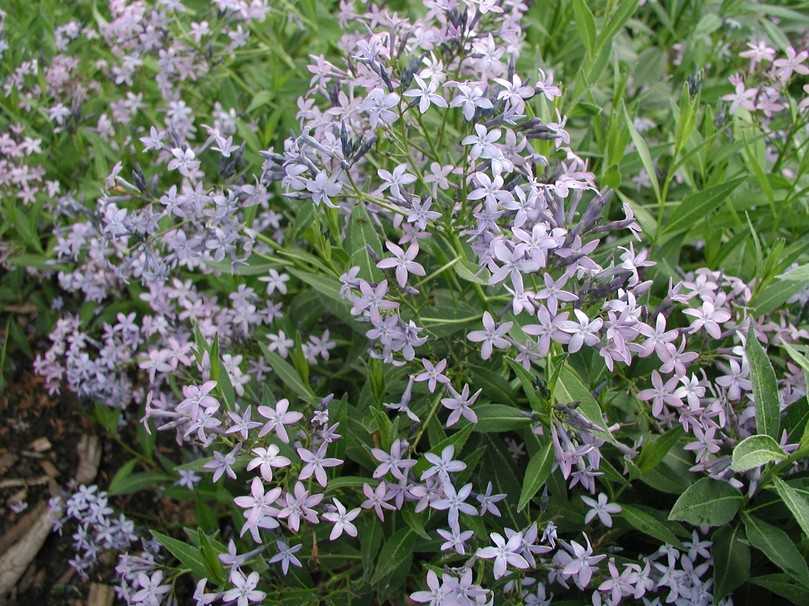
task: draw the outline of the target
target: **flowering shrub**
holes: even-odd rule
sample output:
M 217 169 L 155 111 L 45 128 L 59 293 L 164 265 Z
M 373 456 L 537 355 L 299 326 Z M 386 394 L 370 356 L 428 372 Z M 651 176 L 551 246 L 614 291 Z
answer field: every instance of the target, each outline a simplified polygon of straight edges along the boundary
M 126 604 L 195 603 L 374 603 L 477 604 L 624 603 L 729 604 L 743 582 L 799 603 L 809 586 L 809 520 L 805 305 L 809 296 L 806 256 L 806 39 L 777 23 L 806 23 L 800 12 L 756 5 L 735 15 L 718 6 L 697 15 L 681 34 L 661 3 L 540 3 L 432 0 L 401 14 L 367 3 L 342 2 L 332 15 L 342 29 L 334 47 L 309 54 L 299 97 L 252 90 L 242 77 L 254 57 L 273 52 L 293 69 L 303 50 L 293 42 L 325 17 L 309 4 L 274 6 L 260 1 L 218 0 L 205 13 L 177 1 L 115 1 L 95 21 L 58 26 L 50 65 L 22 61 L 5 81 L 6 106 L 38 115 L 4 133 L 0 185 L 8 196 L 8 265 L 55 282 L 42 290 L 59 312 L 33 365 L 54 396 L 66 389 L 95 404 L 94 414 L 109 433 L 136 435 L 137 455 L 116 472 L 107 494 L 86 488 L 55 505 L 77 527 L 75 568 L 87 575 L 102 549 L 118 551 L 119 598 Z M 142 490 L 196 504 L 195 525 L 183 534 L 111 517 L 116 496 Z M 37 160 L 46 144 L 91 151 L 98 175 L 71 183 L 73 167 Z M 641 41 L 664 24 L 677 41 L 671 56 Z M 667 92 L 650 80 L 647 65 L 669 71 Z M 283 112 L 294 114 L 292 133 L 281 142 L 277 127 Z M 565 54 L 565 31 L 577 41 L 573 59 Z M 282 36 L 297 55 L 269 48 Z

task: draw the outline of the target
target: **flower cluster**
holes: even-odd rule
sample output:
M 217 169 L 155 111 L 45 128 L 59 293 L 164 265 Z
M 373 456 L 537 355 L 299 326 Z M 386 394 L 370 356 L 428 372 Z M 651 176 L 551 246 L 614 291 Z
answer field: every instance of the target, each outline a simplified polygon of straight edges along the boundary
M 122 514 L 115 515 L 115 511 L 110 505 L 107 493 L 100 491 L 96 485 L 81 487 L 64 501 L 59 497 L 55 497 L 49 504 L 53 516 L 57 518 L 54 524 L 54 530 L 62 533 L 66 525 L 76 528 L 72 535 L 74 557 L 68 562 L 74 570 L 85 578 L 96 565 L 103 553 L 109 551 L 116 552 L 127 551 L 138 539 L 133 522 Z
M 295 583 L 332 575 L 327 590 L 436 605 L 549 604 L 555 596 L 612 605 L 623 603 L 731 604 L 720 556 L 754 546 L 768 555 L 754 506 L 735 519 L 741 503 L 782 487 L 776 473 L 800 471 L 808 363 L 800 348 L 809 335 L 795 311 L 809 296 L 800 284 L 806 265 L 782 274 L 761 257 L 757 280 L 673 258 L 669 243 L 684 237 L 696 211 L 676 205 L 678 234 L 666 232 L 669 187 L 698 181 L 681 167 L 699 146 L 684 134 L 661 186 L 642 136 L 649 124 L 627 117 L 627 131 L 658 205 L 645 207 L 606 183 L 614 169 L 580 143 L 575 109 L 588 80 L 558 82 L 549 62 L 524 66 L 529 5 L 518 0 L 426 0 L 419 17 L 409 18 L 372 4 L 340 1 L 338 55 L 311 53 L 290 136 L 258 139 L 251 112 L 288 101 L 257 94 L 247 104 L 232 94 L 203 95 L 225 76 L 252 94 L 240 75 L 241 62 L 271 50 L 272 38 L 317 16 L 265 26 L 275 9 L 264 0 L 216 0 L 206 12 L 176 0 L 111 0 L 106 19 L 67 22 L 54 31 L 55 57 L 22 62 L 4 82 L 4 92 L 25 114 L 44 109 L 47 137 L 13 124 L 0 135 L 0 193 L 12 192 L 26 208 L 43 203 L 55 222 L 46 260 L 33 271 L 55 280 L 64 307 L 34 365 L 53 395 L 64 389 L 120 411 L 121 429 L 138 422 L 139 443 L 151 444 L 136 462 L 157 460 L 168 474 L 153 474 L 155 486 L 196 503 L 199 527 L 180 539 L 155 534 L 180 565 L 174 568 L 151 540 L 118 561 L 119 596 L 130 605 L 166 603 L 185 572 L 195 577 L 194 604 L 269 602 Z M 806 67 L 806 53 L 756 43 L 741 55 L 751 62 L 746 78 L 734 77 L 729 113 L 759 112 L 769 121 L 788 105 Z M 129 552 L 138 539 L 129 520 L 113 518 L 106 494 L 85 487 L 65 502 L 66 519 L 77 522 L 75 568 L 85 574 L 103 549 Z M 50 180 L 42 149 L 64 144 L 74 132 L 89 132 L 100 166 L 88 185 Z M 725 183 L 692 203 L 700 208 L 727 198 L 734 227 L 743 224 Z M 610 155 L 624 155 L 621 130 L 610 117 Z M 585 55 L 597 63 L 610 44 L 592 40 Z M 679 496 L 669 513 L 658 509 L 656 493 Z M 791 356 L 775 370 L 766 355 L 779 348 Z M 82 47 L 89 43 L 102 49 L 89 70 Z M 736 505 L 713 507 L 680 501 L 705 497 Z M 577 3 L 576 21 L 592 18 L 586 3 Z M 154 454 L 165 431 L 175 443 Z M 798 264 L 802 248 L 783 256 Z M 101 92 L 114 100 L 99 109 Z

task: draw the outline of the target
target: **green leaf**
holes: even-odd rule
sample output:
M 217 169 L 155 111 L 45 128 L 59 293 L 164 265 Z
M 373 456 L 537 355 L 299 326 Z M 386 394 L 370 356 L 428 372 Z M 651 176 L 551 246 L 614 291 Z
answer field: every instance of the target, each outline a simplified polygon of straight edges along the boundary
M 204 557 L 199 549 L 189 544 L 153 530 L 151 530 L 152 537 L 166 548 L 180 563 L 183 567 L 188 569 L 196 579 L 201 579 L 207 577 L 207 567 Z
M 745 181 L 747 177 L 739 177 L 690 195 L 680 201 L 672 214 L 670 219 L 665 225 L 664 233 L 668 236 L 672 236 L 677 233 L 685 231 L 704 220 L 706 216 L 725 202 L 728 197 L 741 183 Z
M 384 537 L 384 530 L 378 519 L 374 516 L 360 521 L 359 525 L 360 552 L 364 579 L 369 579 L 374 568 L 375 561 Z
M 690 485 L 677 500 L 671 510 L 668 520 L 684 521 L 696 526 L 704 525 L 719 526 L 728 523 L 735 516 L 743 501 L 743 497 L 739 491 L 726 482 L 706 478 L 702 478 L 695 483 Z
M 749 362 L 751 378 L 756 408 L 756 426 L 758 434 L 766 434 L 777 440 L 779 436 L 780 422 L 780 400 L 775 373 L 765 351 L 755 335 L 755 331 L 751 328 L 748 333 L 745 351 Z
M 798 491 L 776 476 L 773 480 L 776 492 L 790 511 L 805 535 L 809 538 L 809 500 L 804 493 Z
M 797 281 L 788 281 L 776 279 L 762 290 L 756 293 L 751 300 L 749 305 L 754 315 L 757 316 L 765 315 L 784 305 L 788 299 L 799 292 L 804 289 L 804 285 Z
M 790 601 L 797 606 L 805 606 L 806 590 L 802 588 L 788 575 L 778 573 L 754 577 L 749 579 L 749 582 L 765 589 Z
M 799 365 L 805 372 L 809 373 L 809 359 L 801 353 L 791 345 L 787 343 L 782 341 L 781 345 L 795 363 Z
M 712 536 L 713 547 L 712 552 L 714 563 L 714 598 L 717 602 L 742 585 L 749 576 L 750 570 L 750 550 L 745 542 L 744 529 L 740 523 L 733 527 L 725 526 L 718 529 Z
M 682 427 L 678 426 L 652 440 L 646 442 L 642 448 L 637 460 L 636 465 L 642 473 L 648 473 L 657 467 L 671 449 L 683 435 Z
M 477 284 L 487 286 L 489 285 L 490 273 L 484 268 L 478 268 L 465 259 L 463 259 L 453 266 L 453 269 L 460 278 L 466 281 Z
M 217 584 L 222 585 L 227 579 L 224 568 L 219 558 L 220 553 L 226 551 L 217 547 L 210 539 L 204 531 L 198 531 L 199 543 L 199 548 L 207 569 L 207 576 Z
M 157 489 L 161 484 L 172 481 L 172 476 L 159 472 L 147 472 L 131 473 L 136 463 L 136 459 L 132 459 L 120 468 L 111 481 L 107 491 L 110 496 L 114 496 L 130 494 L 143 490 Z
M 521 512 L 542 487 L 550 474 L 553 464 L 555 461 L 553 445 L 550 440 L 546 440 L 544 445 L 536 451 L 529 461 L 524 477 L 518 503 L 517 511 Z
M 736 473 L 742 473 L 771 462 L 780 460 L 786 457 L 786 455 L 779 445 L 773 438 L 768 435 L 753 435 L 745 439 L 733 449 L 731 467 Z
M 593 58 L 596 44 L 596 27 L 594 18 L 592 13 L 584 0 L 573 0 L 572 5 L 577 28 L 581 33 L 588 56 Z
M 670 526 L 664 521 L 639 506 L 627 505 L 621 504 L 622 510 L 621 517 L 630 525 L 637 530 L 660 541 L 664 544 L 669 544 L 679 548 L 680 541 Z
M 13 209 L 16 230 L 22 240 L 33 249 L 41 253 L 44 252 L 38 235 L 36 229 L 36 212 L 29 218 L 28 214 L 16 205 Z
M 426 530 L 421 514 L 416 513 L 408 507 L 401 510 L 402 518 L 409 528 L 418 535 L 425 540 L 429 541 L 433 539 Z
M 530 425 L 531 421 L 531 417 L 529 412 L 515 407 L 499 404 L 483 404 L 475 407 L 475 411 L 479 421 L 474 426 L 475 431 L 481 433 L 498 433 L 516 430 Z
M 357 202 L 352 210 L 350 218 L 348 233 L 348 248 L 351 266 L 360 266 L 360 275 L 363 279 L 378 282 L 382 280 L 385 275 L 376 267 L 376 263 L 372 257 L 369 248 L 379 257 L 383 255 L 382 244 L 370 217 L 363 204 Z
M 308 385 L 304 383 L 297 371 L 292 366 L 276 353 L 269 350 L 264 343 L 259 343 L 265 357 L 271 366 L 274 372 L 282 382 L 304 400 L 310 401 L 316 398 L 315 394 Z
M 508 360 L 509 365 L 518 377 L 521 386 L 530 404 L 532 409 L 538 412 L 547 412 L 547 405 L 545 404 L 534 386 L 533 377 L 521 364 Z
M 118 423 L 120 419 L 121 409 L 110 406 L 104 404 L 96 403 L 93 410 L 93 415 L 97 422 L 110 434 L 114 435 L 118 433 Z
M 809 567 L 794 543 L 784 531 L 777 527 L 769 524 L 760 519 L 745 513 L 743 517 L 748 540 L 751 545 L 760 551 L 772 562 L 805 587 L 809 589 Z
M 249 113 L 256 109 L 265 105 L 272 99 L 272 94 L 269 90 L 264 90 L 258 92 L 253 98 L 246 111 Z
M 578 374 L 567 362 L 561 368 L 553 390 L 554 397 L 558 402 L 568 404 L 574 403 L 578 405 L 578 410 L 589 420 L 603 430 L 598 436 L 611 442 L 615 441 L 614 437 L 606 430 L 606 423 L 598 401 L 594 398 L 590 390 L 584 383 Z
M 373 586 L 380 582 L 400 567 L 408 563 L 412 558 L 414 548 L 419 537 L 412 529 L 407 528 L 398 530 L 386 541 L 381 550 L 377 559 L 377 564 L 370 582 Z
M 136 457 L 128 461 L 118 469 L 108 485 L 108 493 L 115 494 L 115 492 L 118 488 L 132 473 L 137 462 Z
M 624 113 L 629 133 L 633 143 L 640 157 L 643 166 L 649 178 L 657 200 L 661 202 L 661 195 L 660 188 L 653 160 L 647 144 L 641 135 L 637 131 L 631 118 L 625 106 L 624 107 Z

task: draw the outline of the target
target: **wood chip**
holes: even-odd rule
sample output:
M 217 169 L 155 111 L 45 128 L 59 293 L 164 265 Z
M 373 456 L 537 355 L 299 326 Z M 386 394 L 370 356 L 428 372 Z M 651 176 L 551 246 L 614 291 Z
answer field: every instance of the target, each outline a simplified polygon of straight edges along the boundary
M 79 463 L 75 478 L 80 484 L 88 484 L 92 482 L 97 475 L 102 453 L 99 437 L 92 435 L 84 434 L 79 442 L 78 449 Z
M 39 462 L 43 470 L 49 477 L 54 478 L 58 476 L 60 472 L 52 462 L 48 460 L 42 460 Z
M 7 452 L 0 456 L 0 474 L 4 474 L 15 464 L 17 460 L 17 456 L 11 453 Z
M 45 542 L 52 528 L 53 522 L 47 503 L 43 502 L 39 504 L 33 512 L 32 518 L 25 516 L 21 521 L 33 519 L 33 522 L 22 537 L 0 556 L 0 597 L 12 590 L 40 549 Z
M 97 583 L 92 583 L 91 585 L 87 602 L 87 606 L 112 606 L 115 594 L 113 588 L 110 586 Z
M 0 481 L 0 489 L 9 488 L 14 488 L 22 486 L 30 486 L 46 484 L 49 482 L 50 477 L 46 475 L 30 479 L 20 478 L 14 478 Z
M 32 442 L 30 446 L 32 450 L 39 453 L 44 452 L 49 450 L 53 447 L 47 437 L 40 437 Z

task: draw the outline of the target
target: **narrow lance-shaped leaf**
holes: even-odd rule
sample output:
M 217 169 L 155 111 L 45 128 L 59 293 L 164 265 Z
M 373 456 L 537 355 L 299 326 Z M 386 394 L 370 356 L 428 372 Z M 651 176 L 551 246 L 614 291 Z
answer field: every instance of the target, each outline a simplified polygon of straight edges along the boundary
M 793 488 L 780 478 L 776 477 L 774 481 L 775 490 L 790 511 L 805 535 L 809 538 L 809 499 L 801 492 Z
M 751 328 L 748 333 L 745 351 L 750 365 L 750 371 L 756 410 L 756 426 L 758 434 L 766 434 L 777 440 L 780 427 L 780 401 L 775 373 L 765 351 L 755 335 L 755 331 Z
M 760 551 L 775 564 L 795 580 L 805 587 L 809 589 L 809 567 L 795 544 L 785 532 L 779 528 L 769 524 L 760 519 L 745 513 L 743 517 L 747 536 L 750 544 Z
M 718 529 L 712 536 L 713 547 L 712 552 L 714 563 L 714 599 L 718 601 L 732 592 L 744 583 L 749 576 L 750 570 L 750 550 L 745 541 L 744 528 L 740 523 L 735 526 L 725 526 Z
M 542 487 L 545 483 L 551 471 L 554 461 L 554 452 L 552 442 L 548 439 L 543 446 L 532 456 L 527 466 L 518 503 L 518 512 L 521 512 Z
M 638 506 L 625 505 L 621 505 L 622 509 L 621 516 L 628 524 L 637 530 L 664 543 L 677 547 L 680 545 L 680 541 L 670 526 L 671 522 L 666 523 L 660 520 L 652 513 Z M 683 528 L 677 524 L 678 530 Z

